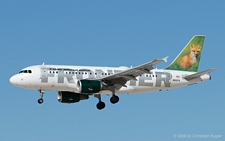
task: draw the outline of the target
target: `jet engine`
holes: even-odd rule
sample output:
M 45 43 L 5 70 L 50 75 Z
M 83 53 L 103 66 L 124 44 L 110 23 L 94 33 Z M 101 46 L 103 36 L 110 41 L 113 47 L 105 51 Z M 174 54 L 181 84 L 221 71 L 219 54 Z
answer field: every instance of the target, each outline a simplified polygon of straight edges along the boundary
M 58 91 L 58 101 L 62 103 L 73 103 L 81 101 L 79 100 L 84 100 L 89 98 L 89 96 L 87 95 L 77 93 L 62 91 Z
M 97 80 L 79 80 L 77 83 L 77 89 L 79 93 L 86 93 L 88 94 L 101 92 L 99 91 L 102 89 L 102 85 L 101 81 Z

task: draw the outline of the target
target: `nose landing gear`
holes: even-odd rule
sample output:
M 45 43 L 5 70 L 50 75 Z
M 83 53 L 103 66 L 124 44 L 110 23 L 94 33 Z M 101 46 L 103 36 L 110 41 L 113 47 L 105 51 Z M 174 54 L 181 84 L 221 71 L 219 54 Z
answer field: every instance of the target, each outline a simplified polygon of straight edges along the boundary
M 40 90 L 39 89 L 40 94 L 40 98 L 38 99 L 38 103 L 41 104 L 45 101 L 43 99 L 44 91 Z

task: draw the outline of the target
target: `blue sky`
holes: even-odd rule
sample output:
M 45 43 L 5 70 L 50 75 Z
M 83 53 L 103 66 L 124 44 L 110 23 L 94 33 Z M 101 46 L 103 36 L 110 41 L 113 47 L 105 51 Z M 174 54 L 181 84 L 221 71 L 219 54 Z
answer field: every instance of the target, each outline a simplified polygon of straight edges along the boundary
M 145 141 L 154 140 L 197 140 L 201 138 L 187 138 L 179 139 L 172 136 L 181 134 L 190 135 L 223 135 L 217 139 L 209 137 L 203 140 L 224 140 L 225 136 L 225 115 L 224 110 L 225 106 L 224 67 L 225 10 L 223 1 L 172 1 L 102 1 L 26 1 L 10 0 L 0 2 L 0 18 L 1 76 L 0 131 L 1 140 L 10 141 L 23 141 L 76 140 L 80 141 L 99 140 L 113 141 L 118 140 L 127 140 L 132 141 L 141 140 Z M 159 58 L 170 56 L 168 63 L 162 63 L 154 67 L 164 68 L 174 59 L 192 37 L 192 35 L 207 35 L 199 71 L 211 68 L 218 68 L 218 70 L 212 73 L 212 80 L 200 84 L 162 92 L 132 95 L 120 95 L 120 102 L 114 106 L 109 102 L 110 96 L 102 96 L 103 100 L 106 104 L 106 108 L 100 112 L 95 106 L 98 100 L 93 97 L 75 104 L 62 104 L 57 102 L 57 92 L 45 92 L 44 98 L 45 102 L 41 106 L 36 102 L 39 97 L 38 91 L 26 90 L 12 86 L 9 82 L 9 78 L 25 67 L 44 63 L 51 64 L 86 65 L 97 66 L 135 66 Z

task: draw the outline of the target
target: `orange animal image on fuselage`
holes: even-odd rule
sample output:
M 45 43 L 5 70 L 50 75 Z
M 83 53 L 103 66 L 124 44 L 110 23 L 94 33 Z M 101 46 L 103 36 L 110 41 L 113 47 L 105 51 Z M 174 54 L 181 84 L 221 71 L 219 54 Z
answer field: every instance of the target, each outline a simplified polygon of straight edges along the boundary
M 191 43 L 190 46 L 190 52 L 189 54 L 182 57 L 180 61 L 180 66 L 184 68 L 188 68 L 190 67 L 197 62 L 197 56 L 200 54 L 202 46 L 200 43 L 200 45 L 196 45 L 195 47 L 195 45 Z

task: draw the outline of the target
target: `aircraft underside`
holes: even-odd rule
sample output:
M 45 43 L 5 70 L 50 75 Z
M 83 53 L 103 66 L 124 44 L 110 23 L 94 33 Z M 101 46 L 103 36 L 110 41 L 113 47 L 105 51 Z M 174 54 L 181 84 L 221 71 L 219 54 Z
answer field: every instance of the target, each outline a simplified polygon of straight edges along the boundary
M 102 101 L 101 96 L 102 94 L 111 95 L 110 102 L 113 104 L 117 104 L 115 103 L 119 102 L 119 98 L 118 94 L 135 94 L 146 93 L 157 92 L 165 90 L 167 90 L 179 87 L 190 85 L 188 82 L 181 84 L 174 85 L 176 84 L 171 84 L 170 87 L 165 87 L 165 85 L 161 84 L 164 86 L 160 87 L 141 86 L 133 86 L 132 89 L 130 85 L 127 90 L 124 88 L 119 90 L 115 90 L 115 92 L 113 95 L 112 91 L 108 90 L 103 90 L 93 94 L 91 92 L 90 94 L 78 93 L 77 93 L 76 89 L 75 91 L 67 88 L 62 91 L 62 89 L 55 89 L 52 87 L 50 87 L 46 89 L 41 88 L 39 89 L 43 89 L 39 91 L 40 93 L 40 99 L 38 99 L 38 103 L 41 104 L 45 101 L 43 99 L 44 91 L 47 90 L 58 91 L 58 101 L 62 103 L 75 103 L 80 101 L 81 100 L 85 100 L 89 98 L 91 96 L 95 96 L 93 97 L 98 98 L 99 101 L 96 106 L 99 110 L 105 108 L 105 103 Z M 196 81 L 195 83 L 197 83 Z M 35 89 L 37 89 L 36 87 Z

